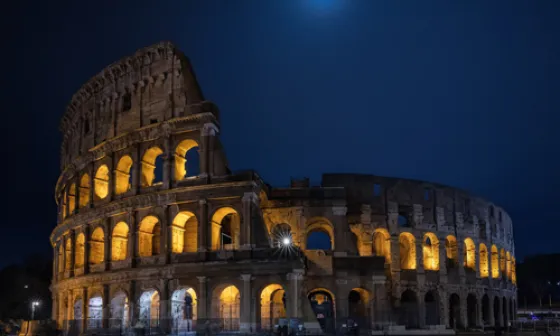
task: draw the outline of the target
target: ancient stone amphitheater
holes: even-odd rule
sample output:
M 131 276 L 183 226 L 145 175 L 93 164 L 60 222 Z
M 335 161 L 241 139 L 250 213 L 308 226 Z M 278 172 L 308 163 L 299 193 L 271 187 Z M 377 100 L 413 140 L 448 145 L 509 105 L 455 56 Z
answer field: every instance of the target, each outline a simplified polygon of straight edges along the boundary
M 433 183 L 369 175 L 323 174 L 321 185 L 312 186 L 307 179 L 292 180 L 289 188 L 270 187 L 253 171 L 231 172 L 220 139 L 220 115 L 216 105 L 204 99 L 188 59 L 170 43 L 163 42 L 141 50 L 105 68 L 74 95 L 62 120 L 61 175 L 55 187 L 59 212 L 58 223 L 50 238 L 54 251 L 53 316 L 60 328 L 76 334 L 100 329 L 127 330 L 134 328 L 169 334 L 187 333 L 200 330 L 255 332 L 281 325 L 330 333 L 356 323 L 362 329 L 382 330 L 422 329 L 441 330 L 506 324 L 516 313 L 516 279 L 512 221 L 506 212 L 496 205 L 460 190 Z

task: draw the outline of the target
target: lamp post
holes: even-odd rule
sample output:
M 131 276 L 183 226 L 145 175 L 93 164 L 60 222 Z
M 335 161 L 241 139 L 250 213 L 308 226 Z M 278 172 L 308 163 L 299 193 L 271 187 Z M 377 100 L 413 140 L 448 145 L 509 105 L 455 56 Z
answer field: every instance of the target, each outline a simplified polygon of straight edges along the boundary
M 40 303 L 39 301 L 32 301 L 31 304 L 31 320 L 34 320 L 34 315 L 36 307 L 37 307 L 41 304 Z

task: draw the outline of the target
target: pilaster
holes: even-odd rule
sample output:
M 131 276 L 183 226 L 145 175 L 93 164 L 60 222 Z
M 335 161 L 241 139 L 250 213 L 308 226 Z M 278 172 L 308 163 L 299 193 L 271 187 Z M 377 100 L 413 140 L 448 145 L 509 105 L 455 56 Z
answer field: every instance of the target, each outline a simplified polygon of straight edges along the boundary
M 289 282 L 288 286 L 287 305 L 287 313 L 288 317 L 293 318 L 299 319 L 303 317 L 302 304 L 306 298 L 301 295 L 301 287 L 304 276 L 304 269 L 295 269 L 291 271 L 293 272 L 287 274 L 287 279 Z
M 91 238 L 90 235 L 90 227 L 86 224 L 83 229 L 84 239 L 85 237 L 84 246 L 84 257 L 83 255 L 84 260 L 84 264 L 83 266 L 84 270 L 84 274 L 88 274 L 90 271 L 90 248 L 91 250 L 90 243 Z
M 258 195 L 253 192 L 245 193 L 242 199 L 243 207 L 243 224 L 241 228 L 240 240 L 240 249 L 251 249 L 255 247 L 253 236 L 253 227 L 254 225 L 253 214 L 255 210 L 254 208 L 258 201 Z
M 241 274 L 241 279 L 243 282 L 243 291 L 241 295 L 240 325 L 240 332 L 252 332 L 254 328 L 254 324 L 251 318 L 251 312 L 252 282 L 253 278 L 251 274 Z
M 197 302 L 197 319 L 199 322 L 204 320 L 208 318 L 207 313 L 207 304 L 208 300 L 207 289 L 207 276 L 197 276 L 198 282 L 198 291 L 199 299 Z
M 204 252 L 208 251 L 209 247 L 211 244 L 208 233 L 209 229 L 208 206 L 206 199 L 199 199 L 198 203 L 199 205 L 198 230 L 197 232 L 198 236 L 198 252 Z
M 110 308 L 111 307 L 110 302 L 110 288 L 108 284 L 104 284 L 103 287 L 103 295 L 102 322 L 102 328 L 106 329 L 109 328 Z

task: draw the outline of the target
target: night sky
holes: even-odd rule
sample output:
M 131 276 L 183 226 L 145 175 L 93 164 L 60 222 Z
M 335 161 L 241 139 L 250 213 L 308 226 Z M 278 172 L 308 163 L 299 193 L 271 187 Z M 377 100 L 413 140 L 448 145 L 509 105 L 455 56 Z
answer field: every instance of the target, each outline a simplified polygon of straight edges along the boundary
M 53 190 L 59 174 L 60 119 L 72 95 L 81 85 L 109 64 L 159 40 L 172 40 L 191 60 L 206 99 L 214 101 L 221 109 L 222 135 L 232 170 L 255 169 L 272 185 L 288 186 L 290 177 L 308 176 L 318 184 L 322 172 L 354 172 L 428 180 L 463 188 L 505 207 L 514 220 L 517 259 L 540 252 L 559 252 L 560 223 L 558 127 L 560 123 L 560 0 L 488 1 L 265 0 L 111 1 L 23 1 L 2 9 L 3 48 L 2 100 L 3 210 L 0 252 L 0 268 L 34 251 L 52 255 L 47 238 L 57 222 Z

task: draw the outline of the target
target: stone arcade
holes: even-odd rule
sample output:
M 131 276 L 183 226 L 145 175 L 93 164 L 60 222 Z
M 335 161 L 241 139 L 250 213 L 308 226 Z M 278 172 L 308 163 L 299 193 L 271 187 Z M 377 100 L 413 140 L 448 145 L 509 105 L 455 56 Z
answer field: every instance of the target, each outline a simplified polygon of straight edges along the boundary
M 341 327 L 350 316 L 364 328 L 379 329 L 389 325 L 434 329 L 506 324 L 516 313 L 516 277 L 512 223 L 507 213 L 497 206 L 456 189 L 432 183 L 367 175 L 325 174 L 320 186 L 310 186 L 308 180 L 293 180 L 290 188 L 271 188 L 254 171 L 230 172 L 220 138 L 220 115 L 216 105 L 204 99 L 188 59 L 171 44 L 163 41 L 112 64 L 89 81 L 74 95 L 60 124 L 64 137 L 61 152 L 61 175 L 55 187 L 60 218 L 50 238 L 54 253 L 53 316 L 60 328 L 78 333 L 101 328 L 121 329 L 133 326 L 157 328 L 166 333 L 190 332 L 209 322 L 222 330 L 254 331 L 268 329 L 288 318 L 298 319 L 306 328 L 330 331 Z M 328 241 L 326 250 L 317 250 L 307 244 L 309 235 Z

